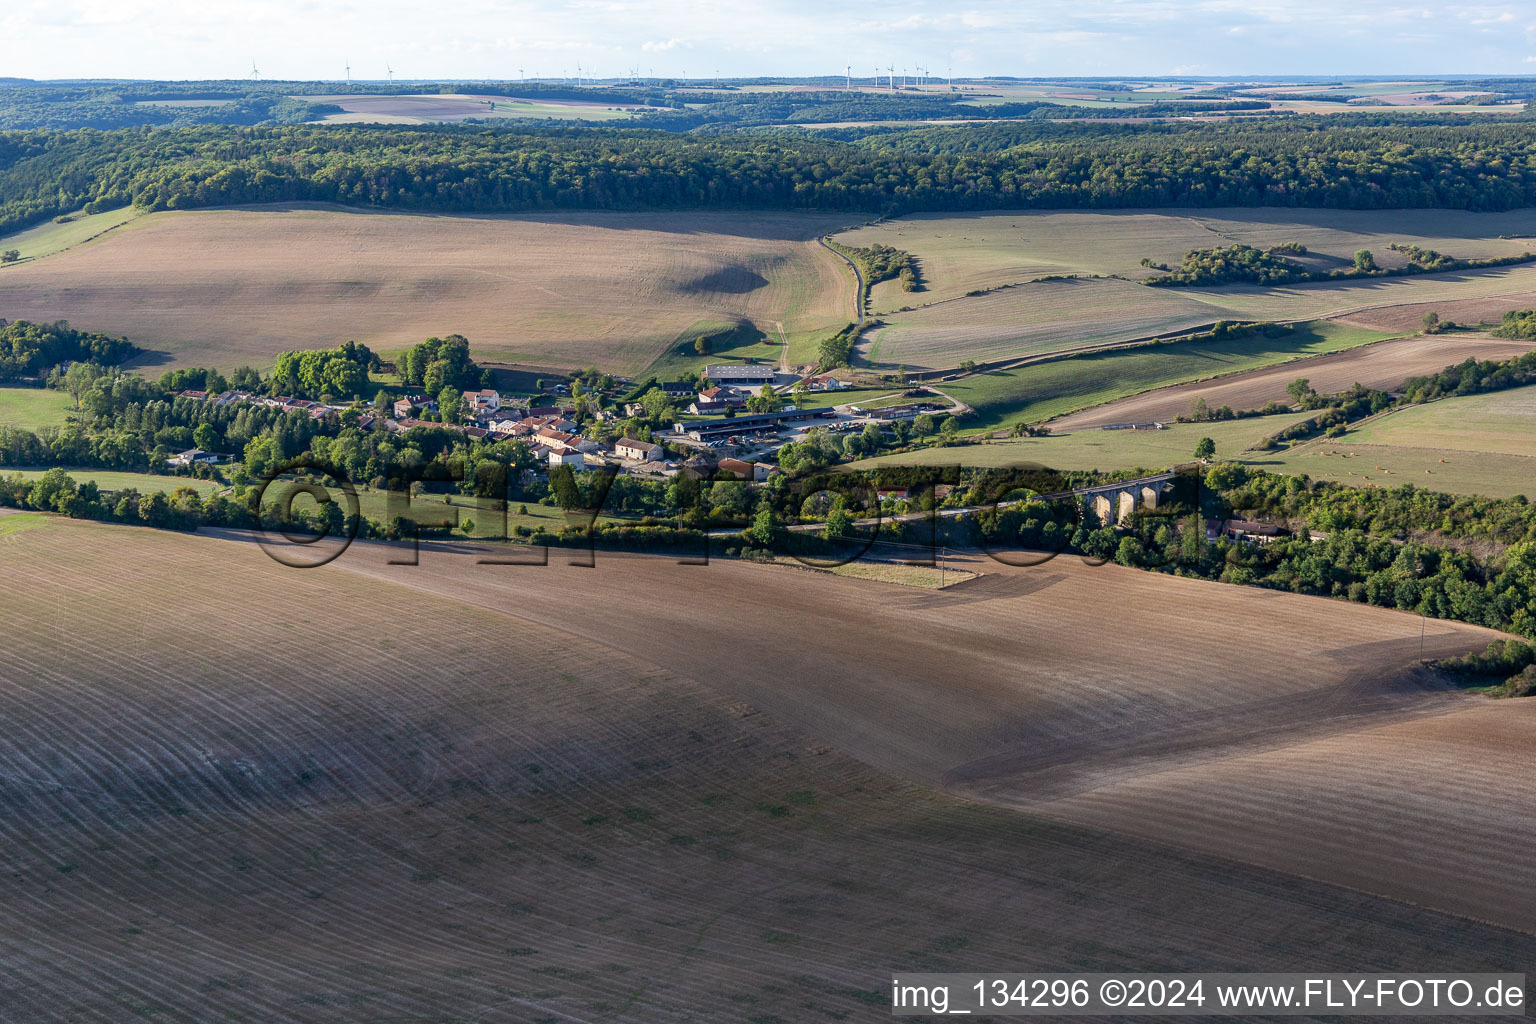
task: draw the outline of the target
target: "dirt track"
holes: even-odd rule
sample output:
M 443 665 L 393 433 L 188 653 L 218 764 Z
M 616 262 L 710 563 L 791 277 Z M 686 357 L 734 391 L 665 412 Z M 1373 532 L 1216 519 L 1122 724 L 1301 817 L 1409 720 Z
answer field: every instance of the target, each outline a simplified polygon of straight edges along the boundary
M 1189 411 L 1196 398 L 1203 398 L 1212 410 L 1226 404 L 1237 410 L 1262 408 L 1268 401 L 1290 402 L 1285 386 L 1300 377 L 1308 378 L 1313 388 L 1322 393 L 1336 393 L 1357 383 L 1383 390 L 1396 389 L 1410 376 L 1432 373 L 1469 358 L 1503 361 L 1531 350 L 1532 342 L 1453 334 L 1402 338 L 1203 382 L 1157 389 L 1051 421 L 1053 431 L 1097 429 L 1106 424 L 1151 421 L 1168 422 Z
M 1052 803 L 1013 810 L 956 801 L 869 765 L 930 778 L 988 754 L 1051 749 L 1085 794 L 1115 791 L 1094 773 L 1109 763 L 1125 784 L 1157 785 L 1157 765 L 1081 754 L 1095 736 L 1175 735 L 1198 748 L 1235 736 L 1245 757 L 1262 756 L 1240 719 L 1280 721 L 1295 750 L 1337 740 L 1338 773 L 1365 772 L 1383 809 L 1416 787 L 1380 760 L 1347 761 L 1354 713 L 1413 729 L 1446 699 L 1391 671 L 1417 655 L 1418 620 L 1383 611 L 1062 563 L 933 594 L 738 563 L 697 567 L 599 554 L 596 567 L 495 567 L 428 545 L 418 567 L 383 567 L 380 549 L 358 549 L 327 570 L 285 570 L 248 543 L 54 520 L 0 542 L 0 613 L 8 625 L 0 754 L 0 953 L 12 970 L 0 983 L 0 1004 L 17 1019 L 118 1020 L 131 1008 L 199 1020 L 235 1011 L 242 1020 L 418 1019 L 640 1021 L 888 1018 L 880 997 L 893 969 L 1294 969 L 1431 966 L 1519 970 L 1536 955 L 1532 937 L 1201 853 L 1204 834 L 1152 843 L 1050 818 Z M 1528 812 L 1529 789 L 1513 778 L 1493 792 L 1480 783 L 1448 811 L 1463 826 Z M 1432 623 L 1430 651 L 1480 645 L 1483 632 Z M 1481 756 L 1475 729 L 1435 771 Z M 1481 865 L 1468 860 L 1457 893 L 1486 893 Z M 1349 855 L 1369 863 L 1379 839 L 1365 828 Z M 1528 860 L 1502 866 L 1509 886 L 1526 878 Z M 1203 709 L 1234 715 L 1215 737 Z M 1087 816 L 1055 779 L 1063 813 Z M 1443 859 L 1436 831 L 1417 854 Z M 1490 729 L 1511 707 L 1486 704 Z M 1276 794 L 1284 777 L 1254 783 Z

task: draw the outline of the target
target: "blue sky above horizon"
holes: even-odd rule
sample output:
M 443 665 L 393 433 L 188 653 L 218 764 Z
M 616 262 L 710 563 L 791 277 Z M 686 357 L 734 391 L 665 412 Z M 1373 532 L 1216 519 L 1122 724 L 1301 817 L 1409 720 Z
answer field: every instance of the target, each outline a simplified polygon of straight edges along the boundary
M 468 0 L 439 5 L 380 0 L 12 0 L 0 8 L 0 75 L 36 78 L 116 77 L 173 79 L 246 77 L 254 60 L 265 78 L 340 79 L 348 62 L 356 79 L 383 79 L 387 63 L 401 78 L 468 79 L 575 75 L 577 65 L 604 78 L 639 73 L 687 77 L 840 74 L 847 64 L 866 77 L 876 68 L 926 66 L 935 76 L 955 76 L 1536 74 L 1536 2 L 1483 3 L 1289 0 L 977 0 L 967 3 L 770 0 L 752 4 L 695 0 L 571 0 L 540 2 Z

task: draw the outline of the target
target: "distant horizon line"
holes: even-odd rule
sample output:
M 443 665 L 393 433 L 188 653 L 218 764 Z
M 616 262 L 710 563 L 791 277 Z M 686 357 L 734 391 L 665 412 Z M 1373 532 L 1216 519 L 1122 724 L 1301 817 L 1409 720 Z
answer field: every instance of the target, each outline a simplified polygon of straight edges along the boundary
M 1236 72 L 1227 74 L 1067 75 L 1022 76 L 1009 74 L 929 76 L 928 82 L 1015 82 L 1032 83 L 1071 82 L 1287 82 L 1350 81 L 1355 82 L 1482 79 L 1519 81 L 1536 79 L 1536 73 L 1524 74 L 1489 72 L 1415 72 L 1364 74 L 1360 73 L 1246 74 Z M 0 76 L 0 82 L 21 82 L 42 85 L 153 83 L 305 84 L 316 83 L 416 84 L 566 82 L 577 81 L 577 74 L 507 77 L 436 76 L 384 79 L 355 77 L 271 78 L 196 78 L 78 77 L 36 78 L 21 76 Z M 817 81 L 844 81 L 849 77 L 843 73 L 831 72 L 823 74 L 783 75 L 701 76 L 669 75 L 578 77 L 582 83 L 626 84 L 632 82 L 680 81 L 766 84 Z M 883 73 L 876 77 L 861 75 L 851 77 L 861 81 L 884 81 L 888 77 Z

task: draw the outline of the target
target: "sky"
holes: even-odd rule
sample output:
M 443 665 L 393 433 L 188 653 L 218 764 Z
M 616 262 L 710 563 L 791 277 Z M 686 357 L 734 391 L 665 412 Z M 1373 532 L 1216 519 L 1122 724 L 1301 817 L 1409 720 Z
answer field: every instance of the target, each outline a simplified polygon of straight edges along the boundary
M 383 79 L 389 66 L 400 79 L 510 79 L 582 74 L 692 77 L 841 74 L 847 65 L 866 77 L 877 67 L 928 68 L 932 76 L 981 76 L 1457 74 L 1536 74 L 1536 0 L 1483 3 L 1395 0 L 973 0 L 948 3 L 901 0 L 716 0 L 591 0 L 424 3 L 404 0 L 6 0 L 0 7 L 0 77 L 191 79 L 248 77 L 254 60 L 263 78 L 341 79 L 349 63 L 354 79 Z

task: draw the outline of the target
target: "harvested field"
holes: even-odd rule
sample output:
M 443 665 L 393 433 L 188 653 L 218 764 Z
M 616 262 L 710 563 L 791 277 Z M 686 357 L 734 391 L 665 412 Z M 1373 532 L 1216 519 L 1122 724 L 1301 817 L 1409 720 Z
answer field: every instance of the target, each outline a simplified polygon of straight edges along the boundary
M 1485 215 L 1455 211 L 1216 210 L 1201 211 L 1009 212 L 957 216 L 916 215 L 844 232 L 836 237 L 849 245 L 888 244 L 916 255 L 927 289 L 907 294 L 893 281 L 874 287 L 870 306 L 889 326 L 870 335 L 866 355 L 873 365 L 948 368 L 967 358 L 983 361 L 1170 332 L 1221 319 L 1299 320 L 1340 315 L 1361 316 L 1360 324 L 1416 331 L 1423 313 L 1433 308 L 1460 322 L 1482 322 L 1536 298 L 1536 266 L 1526 265 L 1462 272 L 1260 288 L 1254 286 L 1148 289 L 1133 284 L 1160 272 L 1140 265 L 1141 259 L 1176 266 L 1187 250 L 1239 243 L 1262 247 L 1294 241 L 1309 247 L 1301 261 L 1318 271 L 1348 266 L 1356 249 L 1371 248 L 1382 266 L 1399 266 L 1405 258 L 1387 249 L 1390 243 L 1414 244 L 1467 259 L 1518 255 L 1532 248 L 1531 240 L 1498 235 L 1536 233 L 1536 209 Z M 1369 310 L 1415 306 L 1410 324 L 1401 312 L 1377 319 Z M 1480 303 L 1481 316 L 1455 310 L 1461 301 Z M 1055 275 L 1081 275 L 1074 281 L 1038 281 Z
M 1397 330 L 1415 330 L 1419 328 L 1426 313 L 1435 312 L 1444 319 L 1463 324 L 1497 324 L 1505 312 L 1515 309 L 1526 309 L 1536 306 L 1536 287 L 1526 291 L 1472 298 L 1459 298 L 1441 302 L 1423 302 L 1366 309 L 1341 318 L 1347 322 L 1378 329 Z
M 1258 334 L 1218 340 L 1182 341 L 1085 354 L 974 375 L 941 385 L 945 393 L 973 407 L 977 416 L 966 418 L 965 429 L 988 431 L 1011 425 L 1020 420 L 1042 420 L 1145 392 L 1149 389 L 1199 380 L 1349 349 L 1385 339 L 1386 334 L 1326 321 L 1298 326 L 1292 333 L 1270 339 Z
M 8 630 L 6 728 L 0 735 L 1 948 L 13 969 L 0 996 L 18 1018 L 120 1019 L 126 1007 L 203 1020 L 237 1008 L 242 1019 L 708 1020 L 877 1019 L 892 969 L 1304 969 L 1357 963 L 1363 945 L 1375 970 L 1454 962 L 1461 969 L 1518 970 L 1536 954 L 1533 937 L 1310 880 L 1018 811 L 959 802 L 868 766 L 894 760 L 917 775 L 948 772 L 959 758 L 1045 747 L 1077 782 L 1093 782 L 1082 737 L 1175 735 L 1210 744 L 1240 735 L 1245 713 L 1320 741 L 1353 723 L 1414 722 L 1414 709 L 1460 705 L 1395 674 L 1417 646 L 1417 620 L 1381 611 L 1081 566 L 982 579 L 936 594 L 783 569 L 599 556 L 598 569 L 497 569 L 429 546 L 417 568 L 379 566 L 384 550 L 365 547 L 314 573 L 279 568 L 248 544 L 28 516 L 35 525 L 0 542 Z M 694 622 L 702 572 L 714 610 L 792 624 L 803 640 L 727 666 L 697 645 L 671 643 L 679 616 Z M 1092 644 L 1093 672 L 1058 640 L 1084 605 L 1146 609 L 1112 644 Z M 1226 643 L 1219 631 L 1189 628 L 1217 614 L 1234 623 L 1261 616 L 1254 678 L 1234 681 L 1206 658 Z M 1481 789 L 1446 810 L 1460 821 L 1528 811 L 1514 786 L 1492 806 Z M 1486 632 L 1436 623 L 1431 652 L 1480 647 Z M 1299 657 L 1295 628 L 1324 628 L 1339 652 Z M 815 650 L 859 651 L 875 629 L 884 641 L 832 671 Z M 1471 870 L 1439 902 L 1467 901 L 1485 889 Z M 1113 776 L 1136 777 L 1133 762 L 1093 755 Z M 652 586 L 643 614 L 617 596 Z M 707 667 L 705 687 L 668 662 Z M 1192 729 L 1179 727 L 1204 708 L 1221 712 Z M 563 612 L 545 599 L 552 584 L 570 599 Z
M 1227 404 L 1237 411 L 1260 408 L 1270 401 L 1291 403 L 1285 387 L 1300 376 L 1308 378 L 1313 388 L 1323 394 L 1341 392 L 1356 383 L 1382 390 L 1396 390 L 1408 377 L 1433 373 L 1471 357 L 1481 360 L 1508 360 L 1530 350 L 1532 342 L 1455 334 L 1401 338 L 1212 380 L 1154 390 L 1051 421 L 1053 431 L 1096 429 L 1106 424 L 1153 421 L 1172 422 L 1178 415 L 1187 413 L 1195 399 L 1202 398 L 1214 409 Z
M 1415 244 L 1464 258 L 1516 255 L 1532 247 L 1529 240 L 1498 238 L 1502 234 L 1536 234 L 1536 209 L 1486 214 L 1443 210 L 1346 211 L 1342 210 L 1218 208 L 1206 210 L 1138 210 L 1093 212 L 1013 211 L 961 215 L 913 214 L 841 233 L 836 240 L 851 245 L 887 244 L 918 256 L 928 290 L 918 294 L 903 293 L 894 281 L 876 286 L 872 310 L 887 311 L 918 301 L 939 301 L 979 288 L 991 288 L 1053 274 L 1119 274 L 1138 280 L 1160 273 L 1140 265 L 1141 258 L 1177 266 L 1187 250 L 1240 243 L 1264 247 L 1296 240 L 1316 254 L 1346 262 L 1357 248 L 1371 248 L 1384 266 L 1399 258 L 1386 247 L 1393 242 Z
M 881 317 L 887 325 L 867 331 L 859 343 L 863 361 L 874 367 L 950 368 L 967 359 L 985 362 L 1044 354 L 1099 344 L 1111 344 L 1184 331 L 1216 320 L 1210 306 L 1164 289 L 1157 291 L 1124 281 L 1079 279 L 1026 284 L 971 297 L 930 304 L 907 312 Z
M 1113 430 L 1085 429 L 1045 437 L 999 440 L 977 445 L 922 449 L 866 460 L 858 466 L 897 465 L 996 467 L 1023 464 L 1038 464 L 1061 470 L 1087 470 L 1162 469 L 1190 462 L 1199 439 L 1207 436 L 1215 441 L 1218 458 L 1248 462 L 1274 457 L 1270 454 L 1249 451 L 1265 438 L 1308 417 L 1311 413 L 1287 413 L 1217 422 L 1173 424 L 1161 430 Z
M 846 324 L 854 285 L 843 263 L 813 240 L 841 221 L 831 216 L 764 213 L 581 214 L 524 216 L 458 216 L 381 213 L 334 207 L 287 207 L 160 213 L 143 217 L 89 244 L 0 273 L 0 308 L 9 319 L 67 319 L 77 327 L 122 334 L 158 353 L 145 361 L 153 365 L 268 366 L 282 350 L 333 346 L 351 338 L 393 352 L 434 334 L 464 333 L 481 359 L 566 369 L 591 364 L 620 373 L 640 372 L 702 317 L 749 320 L 765 331 L 781 320 L 792 344 L 807 347 Z
M 309 102 L 333 104 L 342 107 L 344 113 L 327 115 L 320 120 L 325 123 L 381 123 L 412 124 L 462 121 L 469 118 L 495 118 L 516 117 L 609 120 L 617 118 L 629 119 L 637 107 L 577 101 L 536 101 L 514 97 L 435 93 L 419 95 L 393 95 L 349 94 L 303 97 Z

